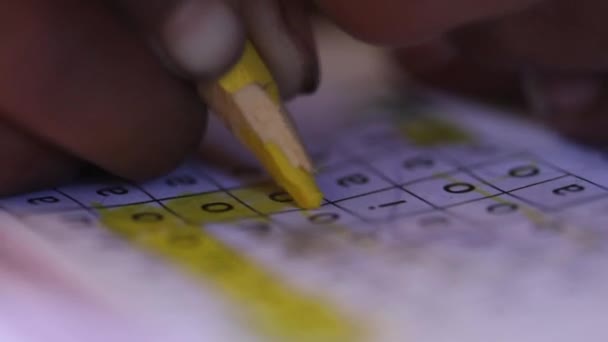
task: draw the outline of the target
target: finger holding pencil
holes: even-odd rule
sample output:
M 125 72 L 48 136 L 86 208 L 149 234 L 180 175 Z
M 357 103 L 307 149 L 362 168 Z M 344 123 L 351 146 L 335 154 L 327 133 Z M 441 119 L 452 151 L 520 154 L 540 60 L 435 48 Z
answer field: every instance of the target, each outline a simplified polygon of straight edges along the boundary
M 322 195 L 315 183 L 313 166 L 282 103 L 282 99 L 303 91 L 312 91 L 315 87 L 318 73 L 312 36 L 306 12 L 296 2 L 286 3 L 270 0 L 240 2 L 202 1 L 180 1 L 169 16 L 159 15 L 167 12 L 162 5 L 155 8 L 157 13 L 139 10 L 140 1 L 125 1 L 130 12 L 139 15 L 138 22 L 149 32 L 156 33 L 152 37 L 171 67 L 184 76 L 196 83 L 199 94 L 206 104 L 256 157 L 277 183 L 289 193 L 300 207 L 310 209 L 317 208 L 322 203 Z M 233 66 L 222 74 L 216 75 L 206 73 L 211 69 L 221 70 L 227 60 L 233 62 Z M 215 57 L 203 45 L 210 44 L 214 49 Z M 219 25 L 227 26 L 222 30 L 218 29 Z M 290 21 L 284 16 L 291 16 Z
M 298 1 L 281 2 L 268 0 L 232 2 L 213 0 L 89 0 L 25 0 L 0 3 L 0 21 L 3 43 L 0 47 L 0 130 L 0 160 L 4 161 L 0 173 L 0 196 L 36 190 L 70 180 L 91 165 L 123 178 L 140 181 L 163 175 L 177 166 L 199 147 L 206 120 L 205 107 L 195 87 L 196 83 L 215 81 L 239 59 L 248 36 L 254 41 L 276 80 L 282 96 L 287 98 L 315 87 L 317 75 L 312 41 L 305 13 L 297 8 Z M 238 6 L 254 6 L 243 9 Z
M 139 32 L 145 36 L 168 67 L 178 75 L 190 80 L 201 82 L 215 80 L 228 71 L 241 57 L 248 40 L 253 42 L 262 59 L 269 69 L 280 89 L 281 96 L 286 99 L 291 98 L 298 94 L 314 91 L 318 81 L 318 70 L 315 45 L 310 22 L 310 2 L 303 0 L 257 0 L 253 1 L 239 0 L 183 0 L 161 1 L 119 0 L 120 7 L 136 25 Z

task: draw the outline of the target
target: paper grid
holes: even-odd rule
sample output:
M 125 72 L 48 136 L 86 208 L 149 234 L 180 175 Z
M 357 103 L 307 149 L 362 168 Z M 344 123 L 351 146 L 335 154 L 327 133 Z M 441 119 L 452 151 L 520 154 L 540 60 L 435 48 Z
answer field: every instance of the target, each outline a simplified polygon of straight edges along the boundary
M 321 209 L 311 211 L 307 216 L 309 224 L 364 223 L 390 222 L 395 219 L 411 217 L 426 213 L 442 213 L 470 223 L 482 221 L 505 222 L 516 216 L 522 207 L 547 213 L 559 212 L 576 205 L 608 196 L 608 190 L 578 174 L 572 174 L 539 158 L 533 152 L 485 145 L 440 146 L 436 148 L 417 147 L 404 140 L 371 145 L 338 142 L 330 155 L 317 176 L 318 182 L 325 195 L 325 203 Z M 191 161 L 163 178 L 140 184 L 123 181 L 84 181 L 70 185 L 0 200 L 3 209 L 20 217 L 52 212 L 85 210 L 94 213 L 100 208 L 145 204 L 158 204 L 169 213 L 188 221 L 198 221 L 202 216 L 208 222 L 259 217 L 268 218 L 280 225 L 295 225 L 299 214 L 286 214 L 300 210 L 293 206 L 289 196 L 264 179 L 263 172 L 250 166 L 241 170 L 220 171 L 202 161 Z M 363 141 L 368 137 L 380 135 L 391 136 L 397 130 L 391 126 L 366 128 L 362 125 L 349 133 L 349 138 L 358 137 Z M 201 213 L 193 218 L 190 210 L 181 210 L 184 204 L 200 207 Z
M 200 226 L 237 247 L 239 254 L 255 257 L 262 265 L 302 288 L 329 298 L 328 302 L 348 311 L 380 316 L 386 321 L 400 317 L 401 308 L 386 309 L 397 299 L 400 277 L 390 268 L 390 275 L 383 274 L 382 260 L 364 254 L 349 254 L 350 247 L 330 248 L 316 254 L 306 254 L 299 262 L 270 251 L 281 243 L 261 246 L 251 235 L 239 236 L 238 231 L 286 234 L 311 231 L 333 232 L 337 229 L 403 248 L 448 238 L 464 238 L 471 242 L 483 241 L 489 231 L 524 225 L 534 228 L 552 227 L 557 222 L 574 222 L 597 228 L 608 221 L 608 177 L 598 171 L 608 165 L 599 152 L 576 153 L 570 160 L 559 144 L 551 151 L 506 144 L 476 135 L 447 122 L 439 125 L 440 133 L 432 143 L 415 133 L 404 131 L 404 127 L 426 128 L 429 136 L 433 136 L 437 121 L 426 124 L 420 117 L 405 118 L 392 115 L 375 115 L 373 120 L 357 123 L 337 134 L 330 142 L 310 146 L 318 168 L 317 180 L 325 196 L 324 205 L 317 210 L 303 211 L 295 207 L 288 195 L 272 184 L 253 163 L 215 164 L 206 159 L 189 161 L 166 176 L 144 183 L 104 178 L 84 179 L 69 185 L 0 200 L 3 213 L 18 219 L 62 255 L 73 274 L 93 292 L 146 326 L 151 325 L 185 342 L 209 338 L 215 340 L 248 340 L 250 336 L 244 327 L 233 328 L 234 306 L 217 297 L 210 285 L 196 286 L 162 258 L 152 257 L 104 228 L 98 218 L 104 211 L 132 207 L 129 219 L 143 223 L 162 215 Z M 383 331 L 400 337 L 402 322 L 398 321 Z M 447 126 L 462 133 L 448 134 L 444 135 Z M 596 168 L 575 167 L 584 161 Z M 199 320 L 205 320 L 204 331 L 199 328 Z M 335 281 L 346 276 L 350 281 Z

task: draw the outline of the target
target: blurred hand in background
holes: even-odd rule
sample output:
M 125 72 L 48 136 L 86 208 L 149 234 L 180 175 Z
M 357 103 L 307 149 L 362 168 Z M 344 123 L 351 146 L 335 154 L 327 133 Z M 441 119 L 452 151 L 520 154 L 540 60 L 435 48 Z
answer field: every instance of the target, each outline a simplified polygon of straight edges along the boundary
M 604 43 L 608 38 L 608 2 L 596 0 L 391 0 L 317 0 L 318 4 L 326 14 L 352 35 L 369 42 L 395 48 L 400 61 L 409 73 L 423 83 L 483 99 L 526 97 L 534 112 L 566 135 L 590 144 L 606 144 L 608 140 L 608 93 L 605 74 L 608 69 L 608 46 Z
M 518 97 L 524 84 L 536 112 L 550 124 L 568 135 L 590 143 L 602 144 L 606 139 L 608 102 L 603 72 L 608 66 L 608 50 L 603 43 L 608 36 L 608 3 L 596 0 L 397 0 L 113 0 L 25 0 L 4 2 L 0 7 L 0 125 L 0 195 L 42 187 L 74 176 L 86 165 L 93 165 L 123 178 L 140 180 L 160 175 L 172 169 L 199 146 L 206 122 L 206 112 L 195 91 L 195 83 L 214 81 L 238 59 L 246 37 L 254 41 L 276 78 L 285 98 L 315 90 L 318 78 L 315 46 L 309 21 L 314 7 L 354 36 L 368 42 L 393 48 L 408 72 L 424 83 L 487 99 L 506 96 Z

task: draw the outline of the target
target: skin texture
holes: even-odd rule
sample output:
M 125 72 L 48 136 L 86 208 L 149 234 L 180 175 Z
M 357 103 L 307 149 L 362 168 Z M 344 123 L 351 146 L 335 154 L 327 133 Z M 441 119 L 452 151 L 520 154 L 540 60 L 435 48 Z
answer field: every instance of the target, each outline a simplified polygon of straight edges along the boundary
M 99 3 L 70 0 L 47 1 L 25 0 L 0 4 L 0 34 L 4 43 L 0 48 L 0 122 L 8 127 L 15 127 L 22 140 L 34 140 L 20 144 L 20 149 L 11 151 L 7 145 L 1 145 L 7 154 L 30 155 L 29 159 L 41 154 L 47 155 L 51 169 L 45 169 L 40 165 L 39 173 L 42 178 L 58 169 L 69 167 L 62 159 L 77 168 L 78 163 L 71 160 L 86 160 L 118 175 L 131 178 L 151 176 L 170 169 L 198 144 L 204 123 L 203 109 L 193 92 L 181 81 L 171 76 L 148 49 L 145 42 L 116 17 L 110 8 Z M 0 189 L 10 191 L 24 169 L 21 162 L 3 166 L 0 176 Z
M 137 0 L 91 1 L 67 0 L 24 0 L 3 2 L 0 6 L 0 87 L 0 157 L 4 164 L 0 171 L 0 196 L 55 184 L 79 173 L 83 167 L 92 165 L 123 178 L 141 180 L 161 175 L 175 167 L 189 154 L 197 149 L 204 132 L 207 111 L 195 92 L 195 82 L 212 82 L 239 57 L 246 30 L 265 31 L 263 27 L 247 27 L 249 22 L 255 22 L 235 6 L 236 1 L 210 0 L 171 0 L 142 2 Z M 275 62 L 274 68 L 286 98 L 314 88 L 317 73 L 313 45 L 306 46 L 305 38 L 311 36 L 305 13 L 291 5 L 272 0 L 265 0 L 264 5 L 275 26 L 286 26 L 270 38 L 284 43 L 273 51 L 274 45 L 264 43 L 265 38 L 256 33 L 253 38 L 270 47 L 262 52 Z M 301 22 L 298 35 L 288 33 L 287 22 Z M 282 54 L 289 55 L 287 60 L 280 59 Z
M 93 165 L 122 177 L 138 180 L 157 176 L 173 168 L 187 155 L 196 149 L 203 135 L 206 118 L 205 108 L 194 92 L 194 82 L 211 82 L 235 61 L 247 32 L 260 47 L 287 98 L 314 90 L 318 73 L 307 15 L 313 1 L 259 0 L 258 6 L 250 7 L 253 1 L 225 0 L 152 0 L 145 3 L 135 0 L 22 0 L 0 4 L 0 136 L 0 157 L 4 164 L 0 171 L 0 194 L 7 194 L 53 184 L 77 174 L 84 165 Z M 521 94 L 522 74 L 537 94 L 534 109 L 545 121 L 567 135 L 589 143 L 602 144 L 606 141 L 608 101 L 603 73 L 608 66 L 608 26 L 605 22 L 608 4 L 598 0 L 377 0 L 315 0 L 314 6 L 356 38 L 394 49 L 405 68 L 420 81 L 457 92 L 488 99 Z

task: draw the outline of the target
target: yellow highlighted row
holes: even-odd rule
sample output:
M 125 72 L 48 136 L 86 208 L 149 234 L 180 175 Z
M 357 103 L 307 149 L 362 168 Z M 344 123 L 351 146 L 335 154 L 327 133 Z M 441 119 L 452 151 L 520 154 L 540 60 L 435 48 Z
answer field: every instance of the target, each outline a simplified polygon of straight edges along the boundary
M 282 341 L 359 341 L 361 331 L 352 321 L 337 310 L 320 299 L 291 288 L 259 265 L 243 256 L 196 225 L 188 225 L 162 208 L 146 205 L 135 205 L 114 209 L 100 209 L 102 221 L 107 227 L 143 249 L 163 257 L 202 281 L 213 285 L 238 307 L 238 312 L 245 323 L 270 339 Z M 183 211 L 201 210 L 180 198 L 169 206 Z M 218 206 L 213 210 L 223 210 Z

